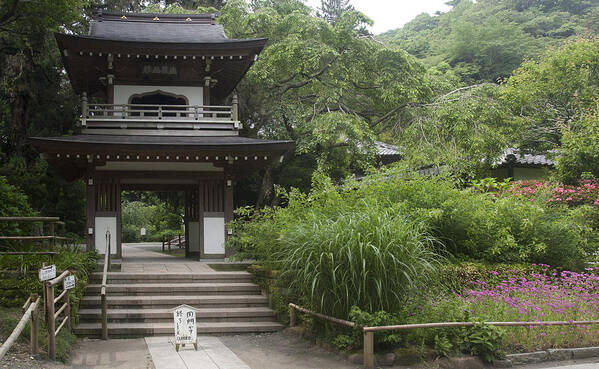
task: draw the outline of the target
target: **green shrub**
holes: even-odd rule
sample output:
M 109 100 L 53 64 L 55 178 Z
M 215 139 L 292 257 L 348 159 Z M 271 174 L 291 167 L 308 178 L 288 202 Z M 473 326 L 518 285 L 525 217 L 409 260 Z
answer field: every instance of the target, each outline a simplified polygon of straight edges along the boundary
M 422 225 L 393 209 L 378 207 L 374 204 L 359 213 L 345 213 L 334 219 L 320 219 L 319 214 L 314 214 L 311 220 L 291 227 L 280 235 L 281 248 L 279 257 L 283 278 L 289 280 L 289 287 L 308 299 L 310 305 L 327 314 L 346 318 L 350 306 L 355 305 L 368 311 L 391 310 L 405 301 L 409 293 L 425 286 L 429 277 L 435 274 L 437 255 L 432 251 L 435 240 L 429 236 Z
M 593 227 L 597 217 L 590 208 L 567 208 L 508 194 L 500 195 L 458 187 L 452 178 L 443 176 L 425 177 L 395 168 L 378 172 L 365 178 L 360 182 L 350 180 L 338 187 L 318 172 L 313 178 L 312 190 L 308 195 L 292 189 L 289 193 L 279 190 L 279 196 L 286 207 L 254 211 L 248 208 L 238 209 L 236 219 L 231 225 L 234 231 L 227 245 L 237 251 L 236 257 L 254 259 L 268 269 L 281 271 L 280 288 L 292 290 L 284 296 L 295 296 L 293 302 L 305 304 L 322 313 L 347 318 L 350 306 L 354 305 L 367 312 L 384 311 L 400 313 L 408 297 L 415 299 L 418 291 L 424 291 L 440 281 L 457 289 L 463 288 L 462 279 L 473 280 L 461 270 L 448 280 L 438 272 L 440 260 L 514 264 L 542 263 L 564 269 L 581 270 L 590 255 L 597 251 L 598 239 Z M 463 309 L 457 309 L 439 318 L 463 318 Z M 432 347 L 435 336 L 426 335 L 426 339 Z M 437 341 L 441 352 L 443 340 L 440 335 Z M 448 334 L 447 339 L 452 340 L 455 334 Z
M 65 329 L 62 329 L 56 337 L 55 343 L 56 345 L 56 359 L 61 362 L 65 363 L 69 361 L 71 356 L 71 350 L 72 346 L 77 340 L 76 336 L 69 332 Z
M 491 362 L 496 358 L 500 358 L 503 354 L 500 349 L 504 336 L 503 330 L 498 327 L 491 325 L 476 324 L 468 329 L 464 342 L 464 347 L 473 355 L 479 356 L 484 362 Z

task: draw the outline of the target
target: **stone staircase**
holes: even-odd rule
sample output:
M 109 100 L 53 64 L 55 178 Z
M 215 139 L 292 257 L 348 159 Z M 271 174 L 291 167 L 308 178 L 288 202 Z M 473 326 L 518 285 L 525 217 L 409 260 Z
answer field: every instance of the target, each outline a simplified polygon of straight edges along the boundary
M 142 273 L 110 272 L 108 276 L 107 299 L 108 335 L 112 338 L 120 338 L 165 335 L 174 335 L 173 318 L 171 309 L 184 303 L 199 309 L 197 313 L 198 334 L 253 333 L 277 331 L 283 327 L 275 321 L 275 314 L 268 306 L 268 298 L 262 295 L 259 286 L 251 282 L 251 275 L 246 272 L 166 273 Z M 100 288 L 102 273 L 93 273 L 80 304 L 79 313 L 79 323 L 73 331 L 78 335 L 98 338 L 101 334 Z

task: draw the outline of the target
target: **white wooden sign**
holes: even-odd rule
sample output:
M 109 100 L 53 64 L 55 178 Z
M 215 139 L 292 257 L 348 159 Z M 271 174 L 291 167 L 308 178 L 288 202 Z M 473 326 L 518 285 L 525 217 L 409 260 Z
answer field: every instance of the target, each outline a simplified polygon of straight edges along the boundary
M 143 227 L 140 229 L 140 234 L 141 236 L 145 236 L 146 234 L 146 229 L 147 228 Z
M 74 275 L 69 275 L 65 277 L 63 281 L 63 289 L 66 290 L 71 289 L 75 287 L 75 279 Z
M 195 349 L 197 350 L 197 332 L 196 309 L 188 305 L 183 304 L 173 309 L 174 324 L 175 332 L 175 338 L 176 350 L 179 351 L 179 345 L 185 346 L 186 343 L 194 344 Z
M 53 279 L 56 277 L 56 266 L 54 265 L 50 265 L 44 267 L 39 270 L 39 280 L 43 282 L 48 280 Z

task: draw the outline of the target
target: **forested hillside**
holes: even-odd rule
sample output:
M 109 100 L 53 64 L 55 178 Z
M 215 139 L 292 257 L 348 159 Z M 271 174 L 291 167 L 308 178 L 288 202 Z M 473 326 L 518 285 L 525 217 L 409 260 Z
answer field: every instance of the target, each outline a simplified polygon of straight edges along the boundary
M 557 47 L 565 40 L 581 34 L 595 33 L 599 32 L 599 2 L 592 0 L 480 0 L 475 2 L 470 0 L 453 0 L 448 3 L 454 7 L 448 12 L 433 16 L 423 13 L 399 29 L 386 32 L 376 37 L 386 43 L 398 46 L 428 65 L 436 65 L 442 62 L 448 62 L 465 82 L 492 81 L 506 77 L 526 58 L 538 58 L 550 47 Z

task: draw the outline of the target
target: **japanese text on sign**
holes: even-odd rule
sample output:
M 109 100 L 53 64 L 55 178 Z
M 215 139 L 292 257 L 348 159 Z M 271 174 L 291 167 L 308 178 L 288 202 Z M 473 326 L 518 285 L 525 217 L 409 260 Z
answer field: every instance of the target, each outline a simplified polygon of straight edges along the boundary
M 181 305 L 173 310 L 173 314 L 175 327 L 175 343 L 177 344 L 196 343 L 197 337 L 197 332 L 196 311 L 193 307 L 186 305 Z

